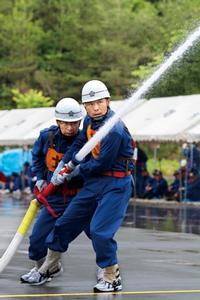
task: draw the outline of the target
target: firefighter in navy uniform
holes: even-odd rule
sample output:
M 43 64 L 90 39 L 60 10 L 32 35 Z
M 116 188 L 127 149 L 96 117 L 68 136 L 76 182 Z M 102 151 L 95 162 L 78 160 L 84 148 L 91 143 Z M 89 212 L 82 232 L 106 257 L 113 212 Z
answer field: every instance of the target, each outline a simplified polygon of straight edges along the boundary
M 62 162 L 61 160 L 66 152 L 79 134 L 79 128 L 82 117 L 82 113 L 81 108 L 77 101 L 71 98 L 62 98 L 57 104 L 55 110 L 55 118 L 58 126 L 52 126 L 41 131 L 38 138 L 34 144 L 32 152 L 32 171 L 37 177 L 37 181 L 35 185 L 35 191 L 41 192 L 50 181 L 58 163 L 62 166 Z M 35 262 L 35 267 L 25 274 L 21 276 L 21 282 L 25 283 L 29 282 L 30 279 L 42 264 L 47 253 L 47 247 L 45 243 L 45 240 L 49 233 L 52 229 L 56 221 L 56 217 L 60 216 L 81 187 L 82 187 L 83 181 L 81 176 L 76 176 L 67 183 L 61 184 L 55 194 L 48 197 L 48 201 L 52 208 L 55 216 L 51 215 L 45 206 L 41 208 L 40 213 L 35 223 L 30 237 L 29 254 L 29 258 Z M 52 277 L 58 275 L 62 269 L 60 261 L 59 261 L 49 270 Z
M 90 227 L 91 238 L 94 250 L 96 254 L 96 262 L 98 266 L 104 270 L 103 277 L 94 287 L 94 292 L 107 292 L 120 291 L 122 286 L 117 257 L 117 243 L 113 238 L 123 220 L 132 190 L 132 186 L 131 173 L 133 169 L 133 165 L 132 158 L 133 154 L 132 139 L 130 134 L 121 120 L 119 121 L 93 150 L 87 156 L 84 161 L 80 162 L 79 169 L 80 174 L 84 176 L 84 185 L 80 192 L 73 199 L 65 212 L 56 222 L 54 228 L 47 238 L 48 254 L 45 261 L 38 272 L 38 276 L 35 281 L 35 285 L 42 284 L 48 280 L 48 271 L 51 265 L 59 258 L 58 251 L 61 253 L 66 251 L 70 242 L 76 238 L 83 230 L 88 221 L 91 220 Z M 83 125 L 83 129 L 70 150 L 64 155 L 65 168 L 57 176 L 57 181 L 52 182 L 57 186 L 65 178 L 69 176 L 65 170 L 79 163 L 75 158 L 78 148 L 80 149 L 105 122 L 115 114 L 109 107 L 110 94 L 104 83 L 98 80 L 93 80 L 86 83 L 82 90 L 82 101 L 87 112 Z

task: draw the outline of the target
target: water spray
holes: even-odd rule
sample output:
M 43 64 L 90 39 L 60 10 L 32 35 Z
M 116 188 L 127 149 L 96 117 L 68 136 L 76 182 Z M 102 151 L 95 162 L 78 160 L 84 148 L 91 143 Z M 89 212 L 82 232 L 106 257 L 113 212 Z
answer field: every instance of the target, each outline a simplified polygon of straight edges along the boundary
M 162 75 L 166 73 L 175 62 L 181 59 L 185 52 L 189 50 L 200 37 L 200 26 L 192 33 L 191 33 L 184 43 L 183 43 L 165 60 L 147 80 L 143 82 L 142 86 L 133 93 L 131 97 L 124 101 L 124 106 L 120 110 L 116 112 L 116 114 L 105 123 L 97 132 L 80 150 L 76 155 L 76 159 L 81 162 L 89 152 L 95 147 L 97 143 L 101 141 L 108 133 L 118 121 L 122 117 L 126 115 L 132 111 L 140 100 L 149 90 L 155 83 L 159 81 Z
M 147 92 L 161 77 L 173 64 L 175 62 L 181 59 L 185 52 L 189 50 L 200 37 L 200 26 L 192 33 L 191 33 L 184 43 L 181 44 L 157 69 L 142 85 L 139 89 L 134 92 L 130 98 L 126 100 L 123 107 L 98 130 L 98 131 L 80 150 L 76 155 L 76 159 L 81 162 L 85 157 L 108 133 L 118 121 L 122 117 L 132 111 L 140 100 Z M 14 255 L 16 251 L 24 236 L 28 230 L 36 213 L 37 213 L 39 204 L 36 204 L 37 200 L 32 200 L 31 204 L 14 237 L 7 249 L 0 260 L 0 274 L 10 261 Z

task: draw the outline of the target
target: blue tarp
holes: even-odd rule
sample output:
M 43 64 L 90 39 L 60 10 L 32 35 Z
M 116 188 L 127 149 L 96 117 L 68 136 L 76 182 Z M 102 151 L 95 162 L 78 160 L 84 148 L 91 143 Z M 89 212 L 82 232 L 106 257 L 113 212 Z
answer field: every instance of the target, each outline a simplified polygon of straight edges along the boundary
M 15 149 L 12 149 L 8 150 L 3 151 L 5 152 L 0 153 L 0 171 L 1 171 L 7 176 L 11 175 L 12 172 L 15 172 L 20 173 L 23 167 L 23 165 L 26 161 L 27 162 L 31 163 L 32 156 L 31 154 L 31 150 Z

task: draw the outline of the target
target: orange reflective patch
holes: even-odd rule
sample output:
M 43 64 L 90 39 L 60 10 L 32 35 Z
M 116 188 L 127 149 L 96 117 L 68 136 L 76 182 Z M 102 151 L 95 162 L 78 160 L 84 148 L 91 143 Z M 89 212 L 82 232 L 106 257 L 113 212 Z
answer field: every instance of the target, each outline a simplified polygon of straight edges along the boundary
M 64 155 L 63 153 L 58 153 L 55 149 L 51 148 L 49 148 L 46 155 L 46 165 L 48 170 L 52 172 L 54 172 L 54 171 L 56 168 L 59 162 L 60 162 Z
M 92 152 L 93 157 L 96 158 L 99 156 L 100 150 L 100 143 L 96 143 L 98 144 L 93 148 L 91 152 Z M 89 141 L 96 132 L 95 130 L 91 129 L 91 125 L 89 125 L 87 129 L 87 137 Z

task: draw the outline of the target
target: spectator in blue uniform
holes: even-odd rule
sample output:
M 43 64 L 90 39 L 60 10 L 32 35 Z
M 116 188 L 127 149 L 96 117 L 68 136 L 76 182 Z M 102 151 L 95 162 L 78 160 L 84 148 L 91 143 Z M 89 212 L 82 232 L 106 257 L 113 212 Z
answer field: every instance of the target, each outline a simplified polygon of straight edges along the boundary
M 114 114 L 109 105 L 110 94 L 104 83 L 98 80 L 93 80 L 86 83 L 82 90 L 82 101 L 88 114 L 84 120 L 82 132 L 71 148 L 66 154 L 63 160 L 67 164 L 54 182 L 54 184 L 59 184 L 62 179 L 68 176 L 69 169 L 73 169 L 73 166 L 79 164 L 79 171 L 84 177 L 84 186 L 78 194 L 74 197 L 69 206 L 62 216 L 56 222 L 54 228 L 47 238 L 47 244 L 49 249 L 48 254 L 44 263 L 39 270 L 35 284 L 42 284 L 48 280 L 48 271 L 52 263 L 59 259 L 56 251 L 64 252 L 68 249 L 69 243 L 77 237 L 82 231 L 85 225 L 91 218 L 90 230 L 93 247 L 96 254 L 96 261 L 98 266 L 104 269 L 103 279 L 95 285 L 94 292 L 105 292 L 118 291 L 122 289 L 117 256 L 117 245 L 114 236 L 123 220 L 125 215 L 132 189 L 131 171 L 133 170 L 133 163 L 132 161 L 133 151 L 131 135 L 121 120 L 111 129 L 107 136 L 103 138 L 87 156 L 85 160 L 81 162 L 77 161 L 75 155 L 83 146 Z
M 137 195 L 138 195 L 139 198 L 144 198 L 145 196 L 146 187 L 150 185 L 151 185 L 151 184 L 153 180 L 153 179 L 150 175 L 147 169 L 145 168 L 144 168 L 141 173 L 140 186 L 140 188 Z
M 82 117 L 82 113 L 81 108 L 77 101 L 71 98 L 63 98 L 57 104 L 55 110 L 55 117 L 58 125 L 52 126 L 41 131 L 38 138 L 34 144 L 32 152 L 32 171 L 35 176 L 36 174 L 37 180 L 35 186 L 37 190 L 42 191 L 46 185 L 50 182 L 54 171 L 66 152 L 70 147 L 79 134 L 79 127 Z M 25 274 L 21 276 L 21 281 L 24 283 L 31 282 L 31 279 L 42 264 L 47 253 L 47 247 L 45 243 L 46 238 L 56 222 L 56 218 L 50 214 L 46 207 L 42 207 L 38 218 L 34 226 L 30 237 L 29 254 L 29 258 L 35 262 L 35 267 Z M 55 194 L 48 197 L 48 201 L 58 216 L 62 215 L 63 212 L 77 192 L 82 186 L 83 181 L 81 176 L 75 176 L 66 186 L 66 183 L 62 184 Z M 59 274 L 61 270 L 61 264 L 59 260 L 49 271 L 52 277 Z
M 200 172 L 200 153 L 198 148 L 197 147 L 196 143 L 192 143 L 190 144 L 184 143 L 182 147 L 182 153 L 185 157 L 187 162 L 187 170 L 188 172 L 192 169 L 194 168 L 195 169 L 199 172 Z
M 191 169 L 188 175 L 188 181 L 186 191 L 186 201 L 200 201 L 200 179 L 199 175 L 198 170 L 194 169 Z
M 21 178 L 22 190 L 24 193 L 30 193 L 31 191 L 32 179 L 33 175 L 32 177 L 31 167 L 29 162 L 25 162 L 23 165 L 23 168 L 20 174 Z
M 155 169 L 153 173 L 153 178 L 151 182 L 146 186 L 145 191 L 144 197 L 150 199 L 155 198 L 159 199 L 164 197 L 165 196 L 167 192 L 168 184 L 165 178 L 163 178 L 163 175 L 161 171 L 156 169 Z
M 168 186 L 167 197 L 168 200 L 175 200 L 179 201 L 181 200 L 183 195 L 181 195 L 181 191 L 183 191 L 184 183 L 184 179 L 182 176 L 181 168 L 180 170 L 176 170 L 173 175 L 174 177 L 174 179 L 172 183 Z
M 175 171 L 173 175 L 174 176 L 174 180 L 173 181 L 168 187 L 167 195 L 167 199 L 170 200 L 182 201 L 184 197 L 185 183 L 185 171 L 186 173 L 185 167 L 181 167 L 181 168 Z
M 20 174 L 19 174 L 16 172 L 12 172 L 10 176 L 7 177 L 7 181 L 6 184 L 5 189 L 11 193 L 12 193 L 12 196 L 17 199 L 20 199 L 21 195 L 21 191 L 22 187 L 21 178 Z
M 135 165 L 136 172 L 136 176 L 135 180 L 136 186 L 136 195 L 140 198 L 143 193 L 143 179 L 144 179 L 142 175 L 143 170 L 146 170 L 147 166 L 147 162 L 148 158 L 145 152 L 140 146 L 138 142 L 136 142 L 137 154 L 136 167 Z

